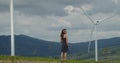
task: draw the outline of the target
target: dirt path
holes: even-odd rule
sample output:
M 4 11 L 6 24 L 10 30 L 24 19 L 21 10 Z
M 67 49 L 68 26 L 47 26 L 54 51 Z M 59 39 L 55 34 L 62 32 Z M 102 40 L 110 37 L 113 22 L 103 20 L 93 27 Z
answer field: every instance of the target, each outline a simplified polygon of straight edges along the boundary
M 0 60 L 0 63 L 62 63 L 59 61 L 35 61 L 23 60 L 18 60 L 14 61 L 6 60 Z

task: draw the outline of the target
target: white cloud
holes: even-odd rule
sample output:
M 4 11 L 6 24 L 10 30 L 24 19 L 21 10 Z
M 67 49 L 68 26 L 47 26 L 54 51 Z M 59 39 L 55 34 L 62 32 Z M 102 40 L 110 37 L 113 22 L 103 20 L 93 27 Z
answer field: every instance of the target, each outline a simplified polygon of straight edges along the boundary
M 92 10 L 93 6 L 89 4 L 86 4 L 81 6 L 85 11 L 89 11 Z
M 65 12 L 66 10 L 68 14 L 72 14 L 75 10 L 75 8 L 71 5 L 67 6 L 64 8 Z
M 117 5 L 118 5 L 118 0 L 111 0 Z

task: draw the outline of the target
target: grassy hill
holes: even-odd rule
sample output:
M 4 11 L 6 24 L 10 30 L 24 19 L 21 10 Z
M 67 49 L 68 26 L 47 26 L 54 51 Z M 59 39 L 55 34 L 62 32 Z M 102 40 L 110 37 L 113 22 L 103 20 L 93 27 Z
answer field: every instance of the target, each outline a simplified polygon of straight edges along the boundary
M 119 63 L 120 61 L 100 61 L 96 62 L 94 61 L 90 61 L 76 60 L 68 60 L 64 62 L 61 62 L 60 59 L 48 58 L 34 57 L 29 57 L 17 56 L 13 57 L 9 56 L 0 56 L 0 63 Z

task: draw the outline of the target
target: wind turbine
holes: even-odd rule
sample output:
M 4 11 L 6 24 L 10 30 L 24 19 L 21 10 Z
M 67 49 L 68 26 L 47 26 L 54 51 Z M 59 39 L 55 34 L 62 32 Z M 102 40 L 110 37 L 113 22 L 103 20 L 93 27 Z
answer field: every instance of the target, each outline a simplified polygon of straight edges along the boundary
M 14 37 L 14 14 L 13 16 L 14 12 L 14 7 L 13 0 L 10 0 L 10 21 L 11 27 L 10 25 L 11 29 L 11 56 L 15 56 L 15 47 L 14 40 L 15 42 Z
M 86 13 L 82 7 L 80 7 L 82 11 L 92 23 L 94 27 L 92 28 L 90 40 L 92 38 L 93 32 L 95 32 L 94 36 L 95 44 L 95 61 L 98 62 L 98 45 L 97 32 L 97 26 L 101 24 L 103 22 L 115 16 L 115 15 L 109 17 L 105 19 L 100 21 L 101 20 L 96 21 L 96 22 L 92 20 L 90 16 Z M 89 51 L 90 48 L 90 43 L 92 42 L 89 42 L 88 49 L 88 53 L 90 50 Z
M 97 26 L 103 22 L 108 20 L 109 19 L 110 19 L 116 15 L 112 15 L 114 16 L 111 16 L 105 19 L 100 21 L 99 19 L 95 25 L 94 23 L 94 26 L 93 26 L 91 31 L 89 43 L 88 48 L 88 54 L 90 51 L 90 46 L 92 38 L 93 32 L 94 34 L 95 27 L 96 25 Z

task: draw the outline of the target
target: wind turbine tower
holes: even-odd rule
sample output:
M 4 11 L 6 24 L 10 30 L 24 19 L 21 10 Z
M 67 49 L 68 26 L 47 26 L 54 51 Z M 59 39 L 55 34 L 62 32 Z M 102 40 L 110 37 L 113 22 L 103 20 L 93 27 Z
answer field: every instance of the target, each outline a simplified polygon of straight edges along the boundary
M 15 56 L 15 45 L 14 40 L 15 42 L 14 37 L 14 7 L 13 3 L 14 5 L 13 0 L 10 0 L 10 21 L 11 33 L 11 56 Z

